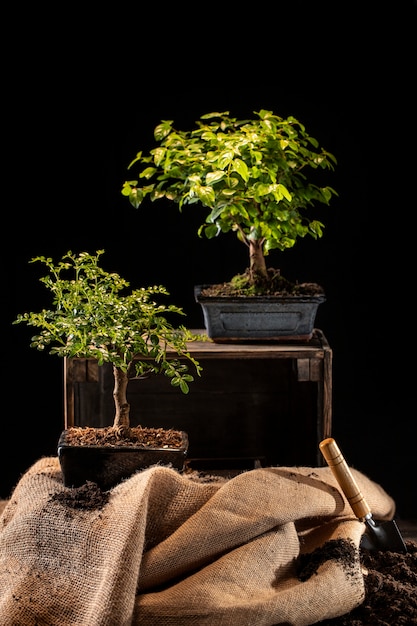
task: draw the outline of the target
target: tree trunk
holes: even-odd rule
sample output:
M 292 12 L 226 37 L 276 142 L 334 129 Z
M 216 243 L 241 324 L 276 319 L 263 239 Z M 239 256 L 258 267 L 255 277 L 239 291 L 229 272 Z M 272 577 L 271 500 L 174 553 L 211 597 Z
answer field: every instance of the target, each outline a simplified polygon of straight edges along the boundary
M 130 410 L 130 406 L 127 400 L 127 388 L 129 380 L 128 374 L 113 366 L 114 384 L 113 395 L 115 407 L 114 428 L 118 429 L 122 435 L 130 429 L 130 421 L 129 416 Z
M 265 258 L 263 252 L 261 240 L 257 239 L 249 240 L 250 273 L 251 282 L 255 284 L 267 280 L 268 276 L 266 266 Z

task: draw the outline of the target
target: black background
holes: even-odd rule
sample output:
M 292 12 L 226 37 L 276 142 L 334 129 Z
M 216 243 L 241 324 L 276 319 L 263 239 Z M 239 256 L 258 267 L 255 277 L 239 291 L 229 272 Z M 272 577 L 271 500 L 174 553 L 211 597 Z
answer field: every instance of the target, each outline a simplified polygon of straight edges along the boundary
M 103 263 L 132 282 L 132 286 L 165 284 L 173 302 L 184 308 L 188 327 L 202 327 L 202 315 L 192 296 L 195 283 L 223 281 L 246 266 L 246 250 L 230 235 L 214 241 L 199 240 L 196 231 L 200 221 L 200 213 L 156 203 L 134 210 L 120 193 L 129 163 L 139 149 L 153 146 L 153 129 L 161 119 L 173 119 L 177 128 L 190 127 L 204 112 L 229 110 L 234 117 L 247 117 L 264 107 L 282 116 L 294 115 L 339 161 L 328 181 L 340 195 L 317 213 L 327 227 L 320 242 L 305 240 L 284 254 L 269 257 L 290 278 L 318 282 L 325 286 L 328 301 L 319 308 L 316 325 L 323 330 L 333 350 L 333 433 L 351 465 L 367 473 L 395 497 L 400 516 L 417 517 L 415 490 L 416 411 L 414 401 L 415 339 L 413 234 L 416 208 L 415 142 L 416 2 L 361 3 L 281 2 L 268 6 L 203 6 L 185 9 L 102 7 L 95 13 L 64 7 L 59 14 L 37 7 L 11 13 L 3 25 L 9 36 L 3 45 L 2 254 L 2 452 L 0 464 L 0 497 L 7 497 L 23 472 L 40 456 L 56 454 L 56 443 L 63 426 L 62 361 L 29 348 L 31 329 L 10 324 L 19 312 L 50 306 L 49 295 L 38 281 L 40 266 L 27 263 L 35 255 L 59 257 L 70 249 L 74 251 L 105 249 Z

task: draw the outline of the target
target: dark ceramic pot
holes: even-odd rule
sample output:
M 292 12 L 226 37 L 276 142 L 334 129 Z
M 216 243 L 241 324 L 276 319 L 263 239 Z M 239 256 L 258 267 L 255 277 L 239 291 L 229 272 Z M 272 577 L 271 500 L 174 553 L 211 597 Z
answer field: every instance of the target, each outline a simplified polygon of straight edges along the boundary
M 312 338 L 318 306 L 327 299 L 324 295 L 276 296 L 257 296 L 245 298 L 239 297 L 225 297 L 201 296 L 201 290 L 205 287 L 199 285 L 194 288 L 195 299 L 200 305 L 203 312 L 204 322 L 207 334 L 214 342 L 253 341 L 263 341 L 268 340 L 275 341 L 286 340 L 307 341 Z
M 112 447 L 102 446 L 78 446 L 66 443 L 66 430 L 61 433 L 58 443 L 58 456 L 63 476 L 63 482 L 66 487 L 79 487 L 88 481 L 95 482 L 101 489 L 106 490 L 110 489 L 122 480 L 127 478 L 138 471 L 157 464 L 170 466 L 178 470 L 183 470 L 188 450 L 188 433 L 182 432 L 182 445 L 178 448 L 148 448 L 116 446 Z

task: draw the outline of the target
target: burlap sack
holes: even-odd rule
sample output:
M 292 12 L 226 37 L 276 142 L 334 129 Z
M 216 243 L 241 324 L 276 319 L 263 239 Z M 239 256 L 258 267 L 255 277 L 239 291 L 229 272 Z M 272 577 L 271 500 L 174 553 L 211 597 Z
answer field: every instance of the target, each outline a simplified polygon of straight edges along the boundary
M 20 480 L 0 518 L 0 625 L 5 626 L 97 626 L 158 625 L 265 626 L 280 625 L 307 626 L 324 619 L 343 615 L 361 603 L 364 597 L 364 580 L 359 561 L 359 542 L 365 526 L 356 519 L 328 468 L 275 468 L 255 469 L 228 480 L 207 482 L 199 476 L 183 474 L 166 467 L 156 466 L 138 473 L 111 490 L 107 504 L 91 510 L 73 508 L 55 496 L 69 490 L 63 486 L 58 458 L 43 458 L 33 465 Z M 313 576 L 303 581 L 297 575 L 298 557 L 333 539 L 352 539 L 357 559 L 348 569 L 336 559 L 325 561 Z M 358 471 L 352 471 L 376 518 L 391 519 L 394 513 L 394 502 L 383 489 Z

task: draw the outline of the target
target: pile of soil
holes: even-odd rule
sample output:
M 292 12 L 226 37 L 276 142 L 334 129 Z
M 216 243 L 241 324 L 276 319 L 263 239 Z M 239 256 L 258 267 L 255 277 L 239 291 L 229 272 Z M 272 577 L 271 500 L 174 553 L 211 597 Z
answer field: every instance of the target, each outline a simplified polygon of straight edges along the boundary
M 359 555 L 365 583 L 365 598 L 363 603 L 349 613 L 339 617 L 319 622 L 316 626 L 415 626 L 417 622 L 417 543 L 408 539 L 405 543 L 408 553 L 364 549 L 360 548 Z M 310 554 L 300 556 L 298 571 L 299 580 L 305 580 L 316 573 L 320 564 L 330 559 L 336 559 L 342 562 L 347 574 L 353 569 L 354 560 L 357 556 L 354 545 L 345 540 L 328 541 L 323 547 Z
M 359 555 L 365 583 L 365 598 L 363 603 L 348 614 L 318 623 L 317 626 L 415 626 L 417 622 L 417 541 L 405 540 L 408 553 L 401 553 L 388 551 L 370 550 L 360 547 Z M 347 575 L 355 571 L 355 565 L 358 554 L 355 545 L 347 540 L 341 539 L 328 541 L 321 547 L 309 554 L 300 555 L 297 567 L 297 576 L 303 582 L 316 574 L 320 565 L 333 558 L 342 563 Z M 110 492 L 102 491 L 94 482 L 89 482 L 78 488 L 68 489 L 54 497 L 67 505 L 69 509 L 100 509 L 106 504 Z

